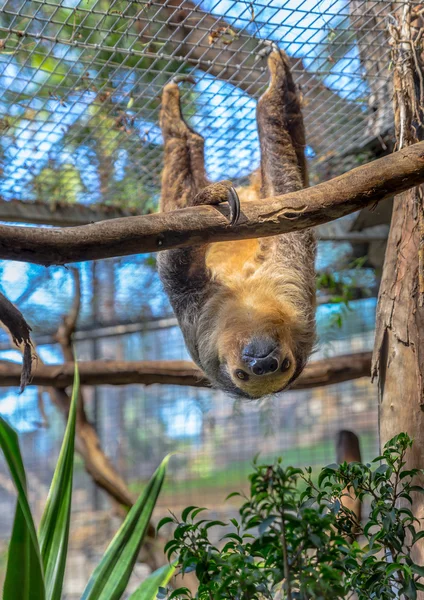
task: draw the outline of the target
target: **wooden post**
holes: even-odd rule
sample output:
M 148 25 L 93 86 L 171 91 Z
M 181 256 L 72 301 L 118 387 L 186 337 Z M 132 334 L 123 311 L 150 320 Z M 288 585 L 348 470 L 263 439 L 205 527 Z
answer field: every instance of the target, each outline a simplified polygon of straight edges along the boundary
M 354 432 L 347 430 L 340 430 L 337 435 L 336 442 L 336 462 L 340 464 L 344 462 L 362 462 L 359 439 Z M 344 490 L 346 495 L 343 499 L 343 505 L 354 513 L 358 522 L 361 523 L 362 513 L 361 501 L 348 490 Z
M 423 302 L 424 292 L 420 251 L 423 247 L 423 202 L 422 190 L 415 188 L 402 193 L 395 198 L 391 227 L 387 247 L 377 310 L 376 333 L 372 372 L 378 383 L 380 415 L 380 442 L 382 446 L 391 438 L 401 432 L 407 432 L 415 441 L 412 449 L 407 456 L 407 468 L 424 468 L 424 313 Z M 421 137 L 420 96 L 422 75 L 418 52 L 413 45 L 416 34 L 411 26 L 411 4 L 405 0 L 397 17 L 397 24 L 394 19 L 390 26 L 393 54 L 394 78 L 394 102 L 397 143 L 399 149 L 415 143 Z M 419 519 L 424 517 L 424 494 L 414 494 L 414 515 Z M 414 547 L 413 561 L 424 565 L 424 543 L 421 539 Z M 420 592 L 416 598 L 424 599 L 424 593 Z

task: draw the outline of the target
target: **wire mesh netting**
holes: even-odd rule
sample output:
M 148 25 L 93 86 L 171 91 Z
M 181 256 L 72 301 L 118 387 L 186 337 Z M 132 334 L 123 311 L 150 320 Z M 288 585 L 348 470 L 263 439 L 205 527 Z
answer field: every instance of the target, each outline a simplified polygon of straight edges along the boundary
M 337 433 L 344 428 L 355 431 L 360 439 L 363 460 L 368 460 L 377 454 L 377 406 L 374 389 L 367 378 L 313 390 L 288 392 L 277 396 L 271 403 L 236 405 L 222 393 L 174 386 L 128 386 L 121 388 L 106 386 L 84 390 L 86 408 L 98 431 L 103 448 L 134 493 L 141 491 L 149 477 L 164 455 L 171 451 L 179 453 L 172 460 L 166 482 L 155 511 L 155 521 L 167 514 L 168 508 L 178 513 L 188 505 L 208 506 L 211 515 L 226 520 L 235 515 L 237 503 L 224 501 L 229 492 L 246 490 L 253 456 L 259 452 L 261 461 L 268 462 L 282 455 L 286 464 L 320 466 L 334 462 Z M 30 386 L 17 401 L 13 390 L 1 396 L 0 409 L 20 431 L 20 441 L 28 471 L 28 481 L 33 508 L 40 517 L 62 439 L 64 425 L 62 416 L 50 402 L 46 391 L 41 402 L 36 389 Z M 72 526 L 65 599 L 79 599 L 88 578 L 119 523 L 119 518 L 111 519 L 110 498 L 96 488 L 84 469 L 83 462 L 76 455 Z M 99 356 L 105 359 L 188 358 L 179 328 L 166 326 L 150 331 L 102 338 L 98 346 Z M 375 300 L 368 300 L 352 306 L 351 315 L 322 347 L 316 358 L 367 350 L 372 348 Z M 4 463 L 0 463 L 0 506 L 4 515 L 13 515 L 15 498 Z M 61 352 L 55 345 L 45 345 L 38 348 L 42 360 L 57 362 Z M 78 342 L 77 351 L 81 361 L 93 358 L 92 339 Z M 11 529 L 11 519 L 0 519 L 0 550 Z M 145 565 L 140 565 L 134 576 L 136 581 L 145 574 Z M 164 560 L 158 549 L 158 560 Z
M 150 210 L 157 199 L 161 167 L 161 137 L 157 122 L 162 88 L 175 74 L 192 72 L 197 84 L 186 87 L 183 97 L 184 112 L 195 128 L 206 137 L 207 168 L 212 178 L 244 178 L 258 165 L 258 147 L 255 118 L 255 102 L 267 83 L 266 62 L 261 54 L 263 40 L 274 40 L 290 55 L 293 72 L 302 94 L 309 155 L 317 161 L 346 152 L 384 134 L 392 125 L 389 63 L 390 53 L 386 30 L 386 17 L 397 2 L 358 0 L 280 0 L 263 1 L 206 0 L 198 4 L 188 0 L 125 1 L 119 0 L 8 0 L 0 4 L 0 106 L 2 111 L 0 157 L 2 170 L 1 195 L 7 199 L 128 203 Z
M 162 166 L 162 145 L 158 116 L 162 87 L 177 74 L 193 74 L 196 84 L 183 86 L 183 112 L 194 128 L 205 136 L 207 169 L 211 179 L 231 178 L 242 183 L 258 165 L 259 155 L 255 116 L 256 101 L 268 83 L 263 40 L 273 40 L 288 53 L 302 97 L 309 155 L 315 179 L 324 176 L 318 166 L 334 158 L 340 167 L 346 154 L 356 155 L 391 131 L 390 47 L 387 42 L 386 18 L 401 2 L 358 0 L 205 0 L 200 3 L 184 0 L 119 1 L 115 0 L 9 0 L 0 3 L 0 198 L 27 201 L 118 204 L 148 211 L 156 209 Z M 156 515 L 191 504 L 207 505 L 219 516 L 232 516 L 233 505 L 222 502 L 228 492 L 243 489 L 253 455 L 260 451 L 265 461 L 282 454 L 288 464 L 319 466 L 334 460 L 336 432 L 348 428 L 359 434 L 365 461 L 377 453 L 377 407 L 375 390 L 366 378 L 323 388 L 279 394 L 272 403 L 236 405 L 221 392 L 174 386 L 97 387 L 84 390 L 89 418 L 96 426 L 102 446 L 133 492 L 138 492 L 165 453 L 178 450 L 182 454 L 173 463 Z M 189 358 L 156 274 L 154 257 L 137 256 L 78 266 L 82 284 L 81 309 L 76 338 L 79 359 L 163 360 Z M 52 338 L 71 306 L 74 286 L 70 270 L 0 261 L 0 290 L 21 309 L 31 325 L 41 358 L 47 363 L 60 363 L 64 357 Z M 50 401 L 48 393 L 31 386 L 19 397 L 14 389 L 1 389 L 0 411 L 18 428 L 28 470 L 32 504 L 39 517 L 63 436 L 63 418 Z M 79 598 L 82 588 L 118 523 L 111 519 L 111 503 L 86 474 L 82 460 L 77 457 L 71 547 L 65 598 Z M 320 347 L 314 359 L 372 349 L 376 298 L 329 304 L 324 292 L 319 292 L 318 324 Z M 375 270 L 361 263 L 361 268 L 352 267 L 352 245 L 319 242 L 317 270 L 330 273 L 345 287 L 376 288 Z M 0 520 L 0 577 L 15 501 L 4 463 L 0 463 L 0 508 L 7 519 Z M 20 359 L 4 332 L 0 334 L 1 358 Z

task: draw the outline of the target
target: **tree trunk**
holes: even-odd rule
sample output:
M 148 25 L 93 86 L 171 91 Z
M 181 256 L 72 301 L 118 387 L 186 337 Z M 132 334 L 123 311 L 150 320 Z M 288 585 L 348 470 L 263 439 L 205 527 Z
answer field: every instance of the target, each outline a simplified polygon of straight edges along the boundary
M 414 440 L 414 445 L 407 455 L 405 469 L 424 468 L 424 309 L 423 305 L 424 291 L 423 264 L 424 230 L 423 193 L 420 187 L 403 192 L 395 198 L 391 227 L 388 241 L 377 310 L 376 334 L 372 372 L 378 381 L 380 409 L 380 441 L 382 445 L 400 432 L 407 432 Z M 390 27 L 392 49 L 395 124 L 397 141 L 400 148 L 412 144 L 422 137 L 421 118 L 422 94 L 419 56 L 415 49 L 416 34 L 411 26 L 412 7 L 407 1 L 400 4 L 397 24 L 393 18 Z M 418 519 L 424 518 L 424 494 L 412 494 L 414 516 Z M 412 558 L 416 564 L 424 565 L 424 541 L 420 540 L 413 548 Z M 419 592 L 417 598 L 424 600 L 424 592 Z M 420 477 L 418 484 L 424 485 L 424 478 Z
M 342 430 L 338 432 L 336 440 L 336 462 L 340 464 L 344 462 L 350 463 L 353 462 L 362 462 L 359 439 L 354 432 L 347 430 Z M 342 504 L 347 508 L 353 512 L 358 523 L 361 523 L 362 513 L 362 507 L 360 499 L 352 493 L 350 489 L 345 489 Z M 355 528 L 355 532 L 357 532 L 357 528 Z
M 377 314 L 375 347 L 373 361 L 373 373 L 378 379 L 380 410 L 380 442 L 382 446 L 390 439 L 401 432 L 405 432 L 415 439 L 414 444 L 407 457 L 407 469 L 424 468 L 424 391 L 423 384 L 424 362 L 424 309 L 419 304 L 418 263 L 419 238 L 418 213 L 422 208 L 417 201 L 417 190 L 411 190 L 396 197 L 381 284 Z M 419 519 L 424 517 L 424 494 L 414 494 L 414 515 Z M 424 544 L 422 540 L 416 544 L 415 563 L 424 564 Z

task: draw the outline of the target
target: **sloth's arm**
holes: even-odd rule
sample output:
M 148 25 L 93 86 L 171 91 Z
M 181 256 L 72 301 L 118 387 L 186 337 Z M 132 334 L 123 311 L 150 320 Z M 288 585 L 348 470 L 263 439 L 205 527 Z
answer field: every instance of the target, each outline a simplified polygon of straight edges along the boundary
M 259 101 L 257 108 L 257 120 L 261 151 L 261 198 L 297 191 L 307 184 L 307 172 L 305 156 L 305 133 L 300 103 L 289 67 L 286 55 L 276 48 L 268 57 L 268 66 L 270 73 L 270 85 Z M 314 263 L 316 244 L 314 230 L 308 229 L 279 236 L 276 243 L 278 261 L 281 269 L 289 274 L 294 273 L 298 280 L 302 281 L 302 309 L 307 335 L 297 335 L 295 354 L 297 367 L 292 380 L 296 379 L 303 369 L 310 354 L 314 339 L 315 279 Z
M 182 117 L 180 101 L 180 94 L 177 78 L 164 87 L 159 121 L 164 141 L 164 167 L 162 175 L 161 201 L 160 206 L 161 211 L 170 211 L 194 205 L 200 192 L 208 187 L 209 183 L 206 175 L 204 163 L 204 139 L 190 128 Z M 160 252 L 158 258 L 158 267 L 160 276 L 175 312 L 180 320 L 190 313 L 194 315 L 206 292 L 209 279 L 205 264 L 205 247 L 199 246 Z
M 180 93 L 177 83 L 173 81 L 164 87 L 159 121 L 164 141 L 164 167 L 162 175 L 161 202 L 160 211 L 170 211 L 191 206 L 196 195 L 208 185 L 204 163 L 204 141 L 202 137 L 192 130 L 182 117 L 180 102 Z
M 305 156 L 305 133 L 299 98 L 296 89 L 289 67 L 287 57 L 283 51 L 275 49 L 268 58 L 268 66 L 270 73 L 270 83 L 267 90 L 258 101 L 257 110 L 257 121 L 261 152 L 261 177 L 262 181 L 261 196 L 266 197 L 293 192 L 307 185 L 307 172 Z
M 231 224 L 236 223 L 239 217 L 240 211 L 238 196 L 230 182 L 226 181 L 210 184 L 206 175 L 204 161 L 204 138 L 195 132 L 184 120 L 181 110 L 180 92 L 178 86 L 178 82 L 188 78 L 176 77 L 172 82 L 165 86 L 162 96 L 162 103 L 160 115 L 160 123 L 164 140 L 164 168 L 162 176 L 161 211 L 168 211 L 191 206 L 196 206 L 204 204 L 213 205 L 228 202 L 230 207 L 231 219 Z
M 210 184 L 206 176 L 204 160 L 204 138 L 194 131 L 185 121 L 182 115 L 178 82 L 185 78 L 177 77 L 163 89 L 161 110 L 159 119 L 164 141 L 164 167 L 162 175 L 161 204 L 161 211 L 170 211 L 191 206 L 206 204 L 212 205 L 229 201 L 232 222 L 236 222 L 239 216 L 239 202 L 238 197 L 230 182 L 226 181 Z M 205 263 L 206 246 L 171 250 L 161 253 L 158 258 L 158 266 L 160 275 L 177 316 L 190 314 L 194 315 L 198 306 L 204 301 L 210 282 Z

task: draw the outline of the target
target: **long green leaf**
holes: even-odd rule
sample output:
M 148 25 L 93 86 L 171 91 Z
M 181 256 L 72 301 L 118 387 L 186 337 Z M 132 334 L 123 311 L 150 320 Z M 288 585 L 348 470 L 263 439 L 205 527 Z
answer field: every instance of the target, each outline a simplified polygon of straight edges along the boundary
M 119 600 L 124 592 L 135 563 L 148 525 L 165 477 L 166 469 L 170 456 L 167 455 L 150 480 L 146 488 L 129 512 L 126 518 L 108 548 L 102 560 L 93 573 L 82 596 L 81 600 Z
M 0 417 L 0 446 L 3 452 L 11 474 L 12 479 L 18 493 L 18 498 L 11 538 L 9 543 L 7 567 L 3 592 L 3 600 L 45 600 L 45 591 L 43 569 L 37 536 L 26 492 L 26 478 L 17 435 L 4 419 Z
M 173 564 L 169 565 L 166 565 L 158 569 L 148 576 L 131 596 L 129 600 L 156 600 L 158 592 L 160 587 L 166 587 L 175 571 L 176 566 Z
M 41 553 L 44 567 L 46 586 L 46 600 L 60 600 L 62 591 L 68 545 L 72 495 L 74 451 L 74 443 L 76 423 L 76 409 L 79 392 L 79 376 L 77 364 L 75 364 L 74 382 L 67 425 L 59 457 L 53 477 L 47 501 L 40 525 L 39 534 Z

